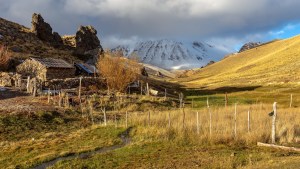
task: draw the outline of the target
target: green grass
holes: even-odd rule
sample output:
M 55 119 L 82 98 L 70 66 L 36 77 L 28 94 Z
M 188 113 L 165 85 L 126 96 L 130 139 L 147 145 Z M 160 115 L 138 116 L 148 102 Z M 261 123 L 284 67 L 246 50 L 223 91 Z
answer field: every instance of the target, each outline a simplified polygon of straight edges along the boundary
M 294 166 L 294 164 L 299 164 L 300 157 L 299 154 L 288 152 L 283 152 L 254 147 L 234 147 L 223 145 L 208 146 L 196 144 L 187 144 L 175 142 L 161 142 L 157 142 L 133 144 L 129 146 L 108 153 L 95 155 L 94 157 L 87 159 L 78 159 L 58 162 L 53 168 L 127 168 L 239 168 L 244 167 L 259 166 L 262 162 L 276 160 L 285 160 L 292 157 L 294 159 L 287 163 L 278 163 L 282 166 Z
M 91 151 L 103 147 L 119 144 L 122 142 L 119 136 L 126 129 L 122 128 L 115 128 L 115 126 L 101 127 L 103 126 L 92 126 L 76 112 L 61 113 L 55 112 L 38 112 L 31 116 L 21 115 L 2 115 L 0 120 L 1 128 L 0 139 L 1 137 L 0 147 L 1 151 L 0 156 L 0 168 L 29 168 L 41 163 L 58 157 L 76 153 Z

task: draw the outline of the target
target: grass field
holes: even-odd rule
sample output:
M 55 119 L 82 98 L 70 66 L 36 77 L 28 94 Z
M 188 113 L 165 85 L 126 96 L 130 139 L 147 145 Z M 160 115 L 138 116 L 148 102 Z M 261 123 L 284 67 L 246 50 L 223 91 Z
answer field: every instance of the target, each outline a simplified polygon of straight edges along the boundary
M 234 135 L 234 107 L 229 106 L 228 108 L 211 107 L 212 117 L 212 134 L 210 134 L 209 119 L 209 114 L 207 109 L 199 109 L 197 110 L 185 109 L 185 121 L 183 126 L 183 112 L 178 110 L 159 112 L 150 112 L 150 119 L 148 113 L 130 113 L 128 116 L 128 124 L 134 127 L 131 133 L 132 141 L 130 145 L 114 151 L 102 154 L 99 154 L 87 159 L 76 159 L 59 162 L 52 168 L 148 168 L 261 168 L 278 167 L 293 168 L 300 165 L 300 153 L 256 147 L 256 142 L 270 142 L 271 124 L 271 119 L 267 113 L 262 112 L 271 110 L 273 105 L 239 105 L 237 116 L 237 136 Z M 285 109 L 278 108 L 277 133 L 277 143 L 282 145 L 291 146 L 299 146 L 300 136 L 300 117 L 297 108 Z M 247 127 L 247 111 L 251 106 L 251 127 L 249 133 Z M 196 111 L 199 111 L 199 134 L 197 131 L 197 118 Z M 119 125 L 125 125 L 125 120 L 122 120 Z M 170 127 L 169 124 L 169 111 L 170 113 Z
M 29 116 L 20 114 L 18 115 L 1 115 L 0 120 L 1 137 L 0 147 L 1 151 L 0 156 L 0 168 L 29 168 L 41 163 L 61 156 L 65 156 L 82 152 L 90 151 L 104 147 L 121 143 L 121 140 L 118 135 L 126 129 L 122 128 L 109 127 L 91 126 L 88 122 L 81 118 L 81 114 L 76 114 L 76 112 L 72 112 L 63 114 L 50 112 L 40 112 L 36 114 L 32 114 L 30 118 Z

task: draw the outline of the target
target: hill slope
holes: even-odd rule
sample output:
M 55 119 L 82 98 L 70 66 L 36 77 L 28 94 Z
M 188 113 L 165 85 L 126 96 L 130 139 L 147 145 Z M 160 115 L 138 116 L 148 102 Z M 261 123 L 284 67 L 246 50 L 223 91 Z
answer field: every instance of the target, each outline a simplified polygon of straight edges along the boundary
M 236 86 L 246 86 L 261 85 L 263 86 L 271 84 L 296 84 L 300 82 L 300 35 L 289 39 L 275 41 L 240 53 L 231 55 L 221 61 L 202 69 L 195 71 L 190 77 L 185 78 L 179 80 L 188 86 L 199 87 Z
M 119 46 L 111 50 L 114 51 L 122 51 L 125 56 L 129 56 L 133 54 L 137 54 L 140 58 L 141 62 L 154 65 L 166 69 L 186 69 L 199 68 L 202 66 L 204 66 L 211 61 L 219 61 L 224 57 L 227 52 L 206 43 L 202 42 L 195 41 L 191 43 L 186 43 L 165 39 L 160 40 L 156 40 L 141 42 L 136 43 L 133 47 L 127 46 Z
M 90 55 L 97 55 L 98 51 L 102 52 L 102 48 L 98 39 L 96 35 L 97 31 L 91 26 L 80 26 L 76 34 L 68 37 L 69 39 L 62 37 L 56 32 L 52 32 L 51 25 L 44 21 L 44 20 L 40 14 L 33 14 L 32 19 L 32 29 L 7 20 L 0 17 L 0 44 L 8 48 L 14 58 L 19 58 L 23 59 L 27 58 L 31 56 L 42 57 L 46 57 L 61 58 L 66 60 L 71 63 L 78 60 L 86 60 L 91 58 Z M 76 45 L 71 45 L 67 42 L 72 41 Z M 77 39 L 81 39 L 81 41 L 77 41 Z

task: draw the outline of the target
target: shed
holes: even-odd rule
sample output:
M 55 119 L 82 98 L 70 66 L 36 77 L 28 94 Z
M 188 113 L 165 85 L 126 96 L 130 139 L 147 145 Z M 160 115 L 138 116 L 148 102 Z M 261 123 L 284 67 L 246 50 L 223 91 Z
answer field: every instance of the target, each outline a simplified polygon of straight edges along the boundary
M 60 59 L 48 58 L 29 58 L 19 65 L 17 67 L 17 71 L 18 73 L 24 75 L 22 76 L 27 76 L 36 77 L 41 80 L 44 81 L 52 79 L 60 79 L 71 78 L 75 76 L 75 67 L 64 60 Z
M 76 70 L 76 75 L 82 75 L 91 76 L 98 75 L 99 72 L 95 66 L 90 64 L 84 63 L 77 63 L 75 64 Z

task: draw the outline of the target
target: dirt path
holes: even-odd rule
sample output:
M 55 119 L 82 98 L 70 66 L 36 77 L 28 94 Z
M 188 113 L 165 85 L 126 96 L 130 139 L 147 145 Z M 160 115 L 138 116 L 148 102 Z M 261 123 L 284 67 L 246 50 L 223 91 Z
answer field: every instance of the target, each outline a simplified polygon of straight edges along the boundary
M 129 144 L 130 142 L 130 140 L 129 133 L 132 128 L 128 128 L 127 130 L 120 134 L 120 137 L 122 141 L 122 144 L 105 147 L 92 151 L 71 155 L 64 157 L 59 157 L 50 161 L 42 163 L 37 166 L 32 168 L 33 169 L 45 169 L 48 167 L 55 165 L 57 162 L 65 160 L 69 160 L 77 158 L 82 159 L 90 158 L 91 157 L 97 154 L 103 153 L 115 150 L 123 147 Z
M 13 113 L 11 112 L 20 113 L 28 113 L 38 111 L 40 110 L 47 111 L 55 110 L 55 107 L 46 103 L 46 98 L 44 97 L 33 97 L 24 92 L 17 90 L 13 88 L 5 88 L 1 87 L 0 90 L 0 112 L 5 113 Z

